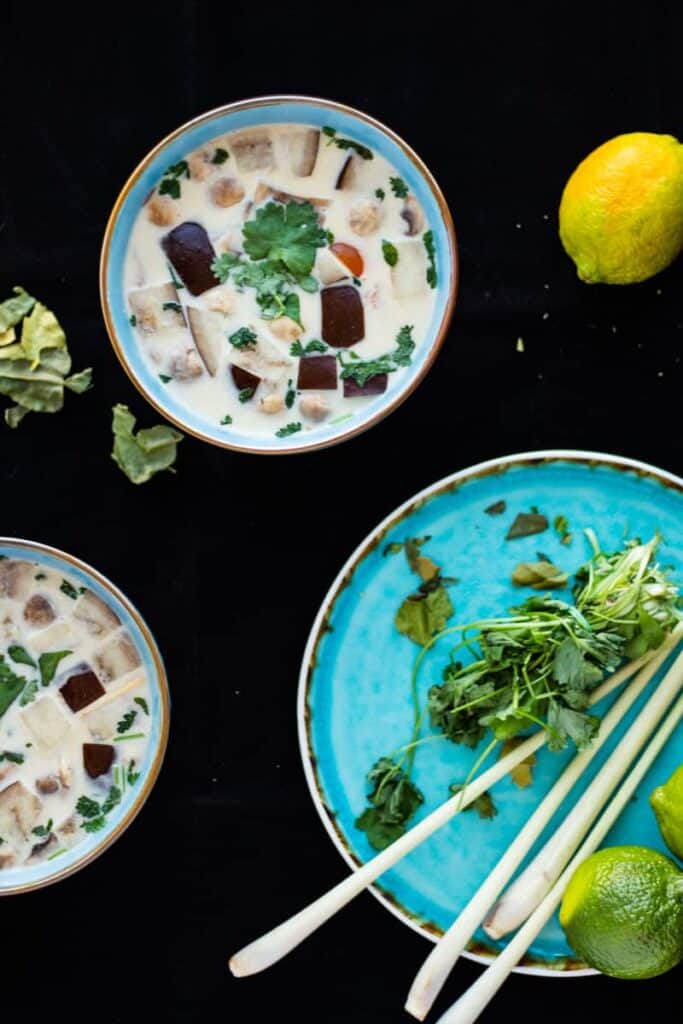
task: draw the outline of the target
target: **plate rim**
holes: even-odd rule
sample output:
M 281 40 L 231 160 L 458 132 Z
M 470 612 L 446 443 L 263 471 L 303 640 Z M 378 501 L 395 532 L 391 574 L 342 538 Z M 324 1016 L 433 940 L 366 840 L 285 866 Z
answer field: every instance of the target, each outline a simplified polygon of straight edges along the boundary
M 312 624 L 303 653 L 297 691 L 297 729 L 300 755 L 307 785 L 315 808 L 328 835 L 346 863 L 355 873 L 363 863 L 342 842 L 319 791 L 315 770 L 316 755 L 309 741 L 307 698 L 317 645 L 324 629 L 326 618 L 354 568 L 377 544 L 393 525 L 414 507 L 459 483 L 481 476 L 488 476 L 520 463 L 539 464 L 564 461 L 586 464 L 606 465 L 621 471 L 634 471 L 657 479 L 663 484 L 674 487 L 683 495 L 683 478 L 645 461 L 598 451 L 575 449 L 550 448 L 511 454 L 485 460 L 449 474 L 420 490 L 396 507 L 365 535 L 346 560 L 325 593 Z M 434 943 L 441 937 L 422 922 L 415 918 L 376 882 L 366 888 L 380 903 L 404 924 Z M 571 978 L 594 976 L 600 972 L 586 966 L 572 966 L 565 961 L 558 961 L 558 965 L 528 964 L 516 965 L 514 972 L 538 977 Z M 484 954 L 467 948 L 463 954 L 467 959 L 488 966 L 496 959 L 496 954 Z

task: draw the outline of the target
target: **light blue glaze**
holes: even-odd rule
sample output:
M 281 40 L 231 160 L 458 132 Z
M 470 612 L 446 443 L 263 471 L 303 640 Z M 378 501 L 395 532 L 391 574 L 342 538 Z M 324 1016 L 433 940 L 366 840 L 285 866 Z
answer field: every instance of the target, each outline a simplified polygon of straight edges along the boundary
M 106 275 L 106 295 L 115 329 L 128 368 L 150 398 L 190 429 L 208 436 L 213 440 L 270 451 L 328 441 L 353 428 L 372 419 L 403 392 L 428 360 L 432 344 L 448 303 L 453 269 L 447 233 L 435 197 L 426 181 L 399 145 L 377 128 L 345 112 L 307 103 L 286 102 L 218 114 L 209 120 L 189 128 L 162 148 L 137 179 L 123 202 L 113 229 Z M 283 439 L 241 432 L 238 425 L 220 426 L 176 399 L 154 373 L 142 355 L 139 336 L 129 322 L 123 286 L 123 269 L 129 237 L 142 204 L 168 167 L 213 138 L 229 131 L 269 123 L 301 123 L 320 127 L 329 126 L 370 147 L 391 162 L 422 206 L 434 235 L 438 278 L 433 316 L 425 337 L 418 340 L 411 370 L 393 375 L 385 393 L 367 401 L 362 411 L 342 424 L 327 424 L 316 428 L 314 436 L 304 433 Z
M 142 773 L 134 786 L 127 787 L 121 803 L 108 814 L 105 828 L 82 839 L 73 847 L 57 857 L 28 867 L 24 866 L 0 871 L 0 892 L 21 885 L 34 885 L 48 880 L 52 875 L 60 874 L 91 854 L 95 849 L 105 844 L 135 802 L 155 761 L 160 746 L 163 720 L 161 691 L 152 651 L 134 616 L 112 591 L 102 585 L 96 577 L 60 557 L 57 553 L 47 553 L 16 541 L 9 544 L 0 544 L 0 557 L 22 558 L 62 572 L 96 594 L 115 612 L 130 635 L 140 655 L 148 678 L 150 700 L 149 705 L 150 716 L 146 723 L 149 729 L 144 759 L 136 768 Z
M 658 530 L 664 535 L 659 561 L 674 565 L 676 578 L 683 581 L 683 494 L 653 478 L 610 467 L 558 461 L 550 464 L 510 466 L 507 471 L 472 479 L 430 500 L 392 528 L 380 544 L 360 561 L 348 586 L 341 593 L 330 616 L 331 632 L 323 633 L 309 695 L 310 735 L 321 793 L 350 849 L 362 861 L 374 853 L 354 822 L 365 806 L 365 773 L 378 757 L 390 754 L 409 739 L 411 730 L 409 671 L 418 648 L 394 629 L 392 619 L 398 605 L 416 585 L 403 554 L 382 556 L 385 543 L 431 533 L 427 553 L 460 582 L 451 591 L 456 611 L 453 624 L 500 613 L 534 592 L 514 587 L 509 578 L 518 561 L 534 560 L 539 549 L 565 569 L 575 571 L 590 553 L 581 528 L 593 526 L 605 550 L 619 549 L 625 536 L 648 539 Z M 539 753 L 533 786 L 521 791 L 509 778 L 499 783 L 492 794 L 499 812 L 493 821 L 480 820 L 474 812 L 458 816 L 380 879 L 380 885 L 413 917 L 445 930 L 498 860 L 574 752 L 559 754 Z M 683 760 L 683 730 L 680 726 L 605 844 L 637 843 L 666 851 L 646 798 Z M 463 781 L 485 742 L 476 753 L 440 738 L 424 744 L 417 753 L 415 779 L 427 799 L 416 821 L 446 799 L 449 783 Z M 507 542 L 503 538 L 515 515 L 535 505 L 551 519 L 561 513 L 569 518 L 574 537 L 571 547 L 562 546 L 553 531 Z M 559 963 L 571 954 L 558 921 L 554 918 L 530 950 L 536 961 Z M 450 644 L 446 638 L 426 660 L 420 676 L 420 692 L 424 699 L 430 685 L 438 681 Z M 651 691 L 651 686 L 621 729 L 617 730 L 566 804 L 564 812 L 595 775 Z M 483 510 L 501 498 L 507 502 L 507 513 L 494 518 Z M 553 820 L 541 843 L 554 831 L 562 815 Z M 476 938 L 495 948 L 482 931 Z

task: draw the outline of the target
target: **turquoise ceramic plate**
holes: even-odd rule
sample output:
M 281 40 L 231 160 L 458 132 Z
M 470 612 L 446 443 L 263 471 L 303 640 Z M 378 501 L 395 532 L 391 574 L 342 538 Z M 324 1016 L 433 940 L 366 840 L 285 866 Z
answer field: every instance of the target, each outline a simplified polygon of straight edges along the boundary
M 310 635 L 300 679 L 299 726 L 304 765 L 314 802 L 335 845 L 353 868 L 374 854 L 354 822 L 365 806 L 366 772 L 380 756 L 390 754 L 407 741 L 412 727 L 408 673 L 417 648 L 392 627 L 394 612 L 415 583 L 403 555 L 383 556 L 383 548 L 392 541 L 430 533 L 429 555 L 460 582 L 451 589 L 457 623 L 504 611 L 527 594 L 511 584 L 510 573 L 518 561 L 534 560 L 539 549 L 562 567 L 574 571 L 590 554 L 580 528 L 592 525 L 606 551 L 620 546 L 625 536 L 648 538 L 656 531 L 662 532 L 661 562 L 673 564 L 678 579 L 683 579 L 683 480 L 643 463 L 594 453 L 553 451 L 507 457 L 465 470 L 434 484 L 395 511 L 369 535 L 341 570 L 323 604 Z M 572 755 L 571 750 L 559 755 L 541 751 L 531 787 L 522 791 L 509 778 L 496 785 L 493 795 L 499 812 L 495 820 L 481 820 L 473 813 L 458 816 L 384 876 L 373 892 L 396 916 L 433 941 L 447 928 L 495 864 Z M 646 796 L 683 761 L 683 728 L 678 729 L 606 844 L 639 843 L 665 850 Z M 440 739 L 419 747 L 415 779 L 425 796 L 422 817 L 446 798 L 449 784 L 464 779 L 478 754 Z M 556 918 L 543 930 L 521 970 L 574 977 L 587 971 L 572 955 Z M 515 515 L 535 505 L 551 518 L 561 513 L 570 520 L 574 541 L 565 548 L 551 529 L 540 535 L 506 542 L 504 536 Z M 446 638 L 426 660 L 420 679 L 421 696 L 437 680 L 449 646 Z M 482 933 L 477 935 L 469 956 L 488 959 L 499 947 Z M 623 729 L 609 741 L 574 794 L 581 792 L 618 742 Z M 483 510 L 502 498 L 508 506 L 504 515 L 490 517 Z M 643 705 L 641 700 L 623 728 Z M 554 819 L 543 842 L 557 825 Z
M 170 705 L 166 673 L 160 654 L 152 634 L 138 611 L 118 588 L 93 568 L 71 555 L 32 541 L 0 538 L 0 558 L 26 559 L 68 574 L 101 598 L 117 615 L 139 651 L 149 683 L 150 700 L 149 737 L 144 760 L 138 767 L 142 776 L 134 788 L 128 788 L 121 803 L 108 815 L 105 828 L 88 836 L 56 859 L 44 861 L 29 867 L 24 866 L 0 871 L 0 896 L 24 892 L 51 884 L 77 871 L 96 858 L 121 835 L 142 808 L 159 774 L 168 739 L 170 712 Z
M 118 357 L 131 380 L 153 406 L 183 431 L 222 447 L 259 453 L 282 454 L 323 447 L 353 436 L 375 424 L 393 410 L 416 388 L 431 366 L 445 338 L 456 299 L 458 279 L 458 260 L 454 229 L 448 206 L 433 176 L 415 152 L 389 128 L 358 110 L 329 100 L 296 96 L 269 96 L 240 101 L 200 115 L 163 139 L 141 162 L 126 183 L 113 208 L 104 237 L 100 267 L 100 295 L 107 330 Z M 304 432 L 287 439 L 243 434 L 236 428 L 222 427 L 177 401 L 163 385 L 142 356 L 140 344 L 126 312 L 123 287 L 123 265 L 130 232 L 143 202 L 169 166 L 214 137 L 234 130 L 271 123 L 300 123 L 319 127 L 330 126 L 377 151 L 394 165 L 424 210 L 433 232 L 438 272 L 438 283 L 432 321 L 425 337 L 417 349 L 409 371 L 383 394 L 373 397 L 353 419 L 341 425 L 327 424 L 310 435 Z

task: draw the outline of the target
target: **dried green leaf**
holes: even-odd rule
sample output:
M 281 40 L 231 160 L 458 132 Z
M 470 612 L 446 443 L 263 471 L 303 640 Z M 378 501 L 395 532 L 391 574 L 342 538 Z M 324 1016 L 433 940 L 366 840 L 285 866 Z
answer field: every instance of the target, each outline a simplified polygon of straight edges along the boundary
M 113 408 L 113 418 L 112 427 L 114 438 L 112 457 L 119 467 L 133 483 L 138 484 L 146 482 L 158 472 L 171 469 L 175 461 L 177 453 L 177 445 L 183 438 L 182 434 L 165 425 L 159 425 L 134 432 L 135 418 L 125 405 L 119 404 Z
M 545 560 L 534 562 L 519 563 L 512 574 L 512 581 L 518 586 L 528 586 L 534 589 L 542 590 L 565 587 L 568 580 L 569 574 Z

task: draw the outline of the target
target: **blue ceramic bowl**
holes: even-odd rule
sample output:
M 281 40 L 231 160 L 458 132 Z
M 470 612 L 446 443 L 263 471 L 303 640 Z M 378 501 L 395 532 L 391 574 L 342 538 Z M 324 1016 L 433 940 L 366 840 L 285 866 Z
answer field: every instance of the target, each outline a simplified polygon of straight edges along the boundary
M 274 96 L 241 101 L 210 111 L 185 124 L 161 141 L 140 163 L 126 183 L 115 204 L 105 232 L 100 265 L 100 292 L 104 317 L 111 342 L 128 376 L 151 404 L 181 430 L 225 448 L 258 453 L 281 454 L 324 447 L 356 435 L 388 415 L 416 388 L 431 366 L 445 338 L 457 295 L 458 263 L 456 242 L 451 215 L 438 185 L 422 161 L 398 135 L 368 115 L 333 101 L 297 96 Z M 303 433 L 289 438 L 259 437 L 215 424 L 174 399 L 143 359 L 137 334 L 127 318 L 123 285 L 123 266 L 130 233 L 142 204 L 168 167 L 221 133 L 268 123 L 300 123 L 322 127 L 326 125 L 367 145 L 391 162 L 422 205 L 434 234 L 438 279 L 435 307 L 429 330 L 400 386 L 389 387 L 386 393 L 369 400 L 362 413 L 345 424 L 322 426 L 311 435 Z
M 620 549 L 626 536 L 647 539 L 661 531 L 660 562 L 673 565 L 676 582 L 683 583 L 683 480 L 652 467 L 626 459 L 593 453 L 555 451 L 506 457 L 453 474 L 413 497 L 375 528 L 345 563 L 322 605 L 307 644 L 299 685 L 299 732 L 304 766 L 314 803 L 333 842 L 352 868 L 370 859 L 374 852 L 354 821 L 366 807 L 366 772 L 380 756 L 390 755 L 408 741 L 411 729 L 410 672 L 417 648 L 393 627 L 394 612 L 416 583 L 402 554 L 383 556 L 386 544 L 425 534 L 432 536 L 425 552 L 459 581 L 449 589 L 456 613 L 451 622 L 468 622 L 505 611 L 534 592 L 512 586 L 511 573 L 518 561 L 536 561 L 539 548 L 556 564 L 573 573 L 591 554 L 582 528 L 593 526 L 605 551 Z M 532 785 L 522 790 L 506 777 L 491 792 L 499 814 L 492 820 L 480 820 L 474 812 L 457 816 L 386 873 L 372 891 L 391 912 L 433 942 L 449 927 L 497 862 L 574 753 L 571 749 L 555 755 L 544 749 L 538 752 Z M 448 797 L 450 783 L 463 781 L 487 742 L 474 751 L 448 742 L 425 722 L 421 735 L 439 737 L 418 747 L 414 780 L 426 798 L 413 821 L 418 821 Z M 683 762 L 683 724 L 668 743 L 604 845 L 643 844 L 668 854 L 646 797 Z M 572 978 L 587 971 L 570 950 L 556 915 L 533 943 L 521 970 Z M 564 546 L 552 528 L 541 534 L 506 542 L 505 534 L 516 514 L 535 505 L 551 519 L 560 514 L 568 518 L 573 535 L 571 545 Z M 599 753 L 531 854 L 540 848 L 606 760 L 651 693 L 654 681 Z M 430 684 L 438 682 L 454 640 L 441 640 L 424 660 L 418 681 L 422 704 Z M 503 947 L 479 931 L 469 949 L 471 958 L 487 960 Z M 503 515 L 487 515 L 484 509 L 503 499 L 508 507 Z M 617 694 L 596 706 L 601 715 Z
M 49 885 L 74 873 L 96 858 L 120 836 L 142 808 L 159 774 L 168 739 L 170 716 L 170 701 L 165 669 L 153 636 L 139 613 L 127 598 L 106 578 L 94 569 L 73 556 L 44 545 L 30 541 L 0 538 L 0 557 L 26 559 L 64 572 L 100 597 L 117 615 L 128 632 L 140 654 L 149 683 L 150 697 L 149 737 L 144 760 L 138 767 L 142 775 L 134 787 L 128 787 L 120 804 L 108 814 L 106 828 L 87 836 L 60 856 L 28 867 L 24 866 L 0 871 L 0 896 L 28 891 Z

